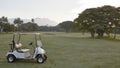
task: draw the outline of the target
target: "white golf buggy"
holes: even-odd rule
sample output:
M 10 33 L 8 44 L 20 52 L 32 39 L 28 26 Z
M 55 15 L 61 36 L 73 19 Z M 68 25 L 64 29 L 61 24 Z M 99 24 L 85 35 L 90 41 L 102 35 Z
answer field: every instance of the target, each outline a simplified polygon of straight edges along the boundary
M 37 59 L 37 63 L 41 63 L 40 64 L 44 62 L 45 62 L 45 61 L 47 58 L 46 54 L 45 56 L 45 51 L 42 47 L 41 39 L 40 34 L 41 33 L 14 33 L 13 35 L 13 39 L 11 44 L 8 45 L 11 45 L 11 50 L 7 52 L 6 57 L 7 57 L 7 61 L 10 63 L 14 62 L 16 60 L 26 60 L 27 59 L 28 60 Z M 33 45 L 33 42 L 31 42 L 27 45 L 31 45 L 34 49 L 34 52 L 31 56 L 29 50 L 31 49 L 23 49 L 21 48 L 22 44 L 20 43 L 21 35 L 29 35 L 27 34 L 34 35 L 35 35 L 35 40 L 33 39 L 35 42 L 34 44 L 36 45 Z M 16 39 L 16 35 L 18 35 L 18 40 L 16 43 L 15 37 Z

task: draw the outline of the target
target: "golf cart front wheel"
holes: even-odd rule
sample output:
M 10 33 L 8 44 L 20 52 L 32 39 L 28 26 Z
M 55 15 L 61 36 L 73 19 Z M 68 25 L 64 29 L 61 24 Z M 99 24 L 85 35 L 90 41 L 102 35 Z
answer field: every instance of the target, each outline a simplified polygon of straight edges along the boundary
M 42 63 L 44 62 L 44 58 L 42 57 L 37 57 L 37 63 L 43 64 Z
M 48 60 L 47 59 L 47 56 L 45 54 L 44 56 L 44 61 Z
M 15 61 L 15 57 L 12 55 L 8 55 L 7 57 L 7 61 L 10 63 L 14 62 Z

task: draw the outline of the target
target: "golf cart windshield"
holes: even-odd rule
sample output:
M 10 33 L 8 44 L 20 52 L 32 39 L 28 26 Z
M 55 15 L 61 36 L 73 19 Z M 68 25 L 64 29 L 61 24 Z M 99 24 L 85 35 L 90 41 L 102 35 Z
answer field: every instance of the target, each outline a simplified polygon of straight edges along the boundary
M 14 33 L 14 35 L 19 35 L 19 40 L 18 38 L 17 44 L 19 44 L 20 43 L 21 35 L 33 35 L 33 36 L 35 39 L 35 45 L 38 47 L 42 47 L 42 45 L 40 33 Z
M 42 43 L 41 40 L 38 40 L 37 42 L 37 46 L 40 47 L 42 47 Z

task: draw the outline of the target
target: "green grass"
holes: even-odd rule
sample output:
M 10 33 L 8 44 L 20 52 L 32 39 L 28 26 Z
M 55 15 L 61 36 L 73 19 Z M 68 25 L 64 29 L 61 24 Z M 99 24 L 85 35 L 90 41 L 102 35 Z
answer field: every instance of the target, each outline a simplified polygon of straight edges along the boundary
M 11 34 L 0 34 L 0 68 L 120 68 L 120 42 L 116 41 L 112 41 L 99 39 L 93 39 L 87 38 L 91 35 L 87 34 L 83 35 L 80 33 L 68 33 L 46 32 L 41 34 L 42 36 L 42 40 L 44 49 L 48 52 L 47 53 L 48 58 L 46 62 L 42 64 L 38 64 L 37 65 L 36 60 L 20 60 L 13 63 L 8 63 L 5 56 L 6 52 L 10 49 L 8 44 L 11 42 L 12 36 Z M 28 47 L 28 48 L 32 49 L 32 47 L 30 46 L 28 46 L 28 44 L 33 38 L 33 36 L 28 35 L 24 35 L 24 37 L 22 37 L 24 48 Z

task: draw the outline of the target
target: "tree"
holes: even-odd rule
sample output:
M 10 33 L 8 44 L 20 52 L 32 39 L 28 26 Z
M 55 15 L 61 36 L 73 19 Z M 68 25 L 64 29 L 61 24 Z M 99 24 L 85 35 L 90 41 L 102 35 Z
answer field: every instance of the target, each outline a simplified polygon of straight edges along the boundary
M 20 32 L 20 27 L 23 23 L 23 20 L 19 19 L 21 18 L 17 18 L 14 20 L 14 24 L 16 24 L 18 32 L 19 30 Z
M 14 31 L 14 27 L 15 29 L 14 25 L 9 23 L 5 23 L 4 26 L 4 32 L 7 32 Z
M 70 32 L 72 27 L 73 23 L 72 21 L 64 21 L 61 23 L 57 25 L 67 32 Z
M 35 23 L 34 19 L 32 17 L 31 22 L 34 23 Z
M 7 22 L 8 24 L 8 20 L 7 17 L 4 16 L 0 18 L 0 32 L 3 32 L 4 31 L 4 27 Z
M 98 38 L 102 38 L 104 34 L 105 31 L 109 36 L 110 30 L 111 29 L 113 25 L 117 26 L 119 22 L 120 18 L 120 12 L 119 14 L 118 9 L 112 6 L 110 6 L 106 5 L 106 6 L 99 7 L 97 8 L 93 8 L 87 9 L 80 14 L 79 14 L 78 18 L 77 18 L 73 21 L 78 23 L 76 24 L 80 24 L 77 26 L 82 28 L 79 29 L 84 30 L 86 30 L 90 31 L 91 35 L 91 37 L 95 38 L 94 37 L 95 31 L 98 35 Z
M 26 31 L 30 31 L 28 32 L 33 31 L 38 31 L 38 25 L 35 23 L 27 22 L 29 23 L 25 23 L 21 25 L 21 30 Z

